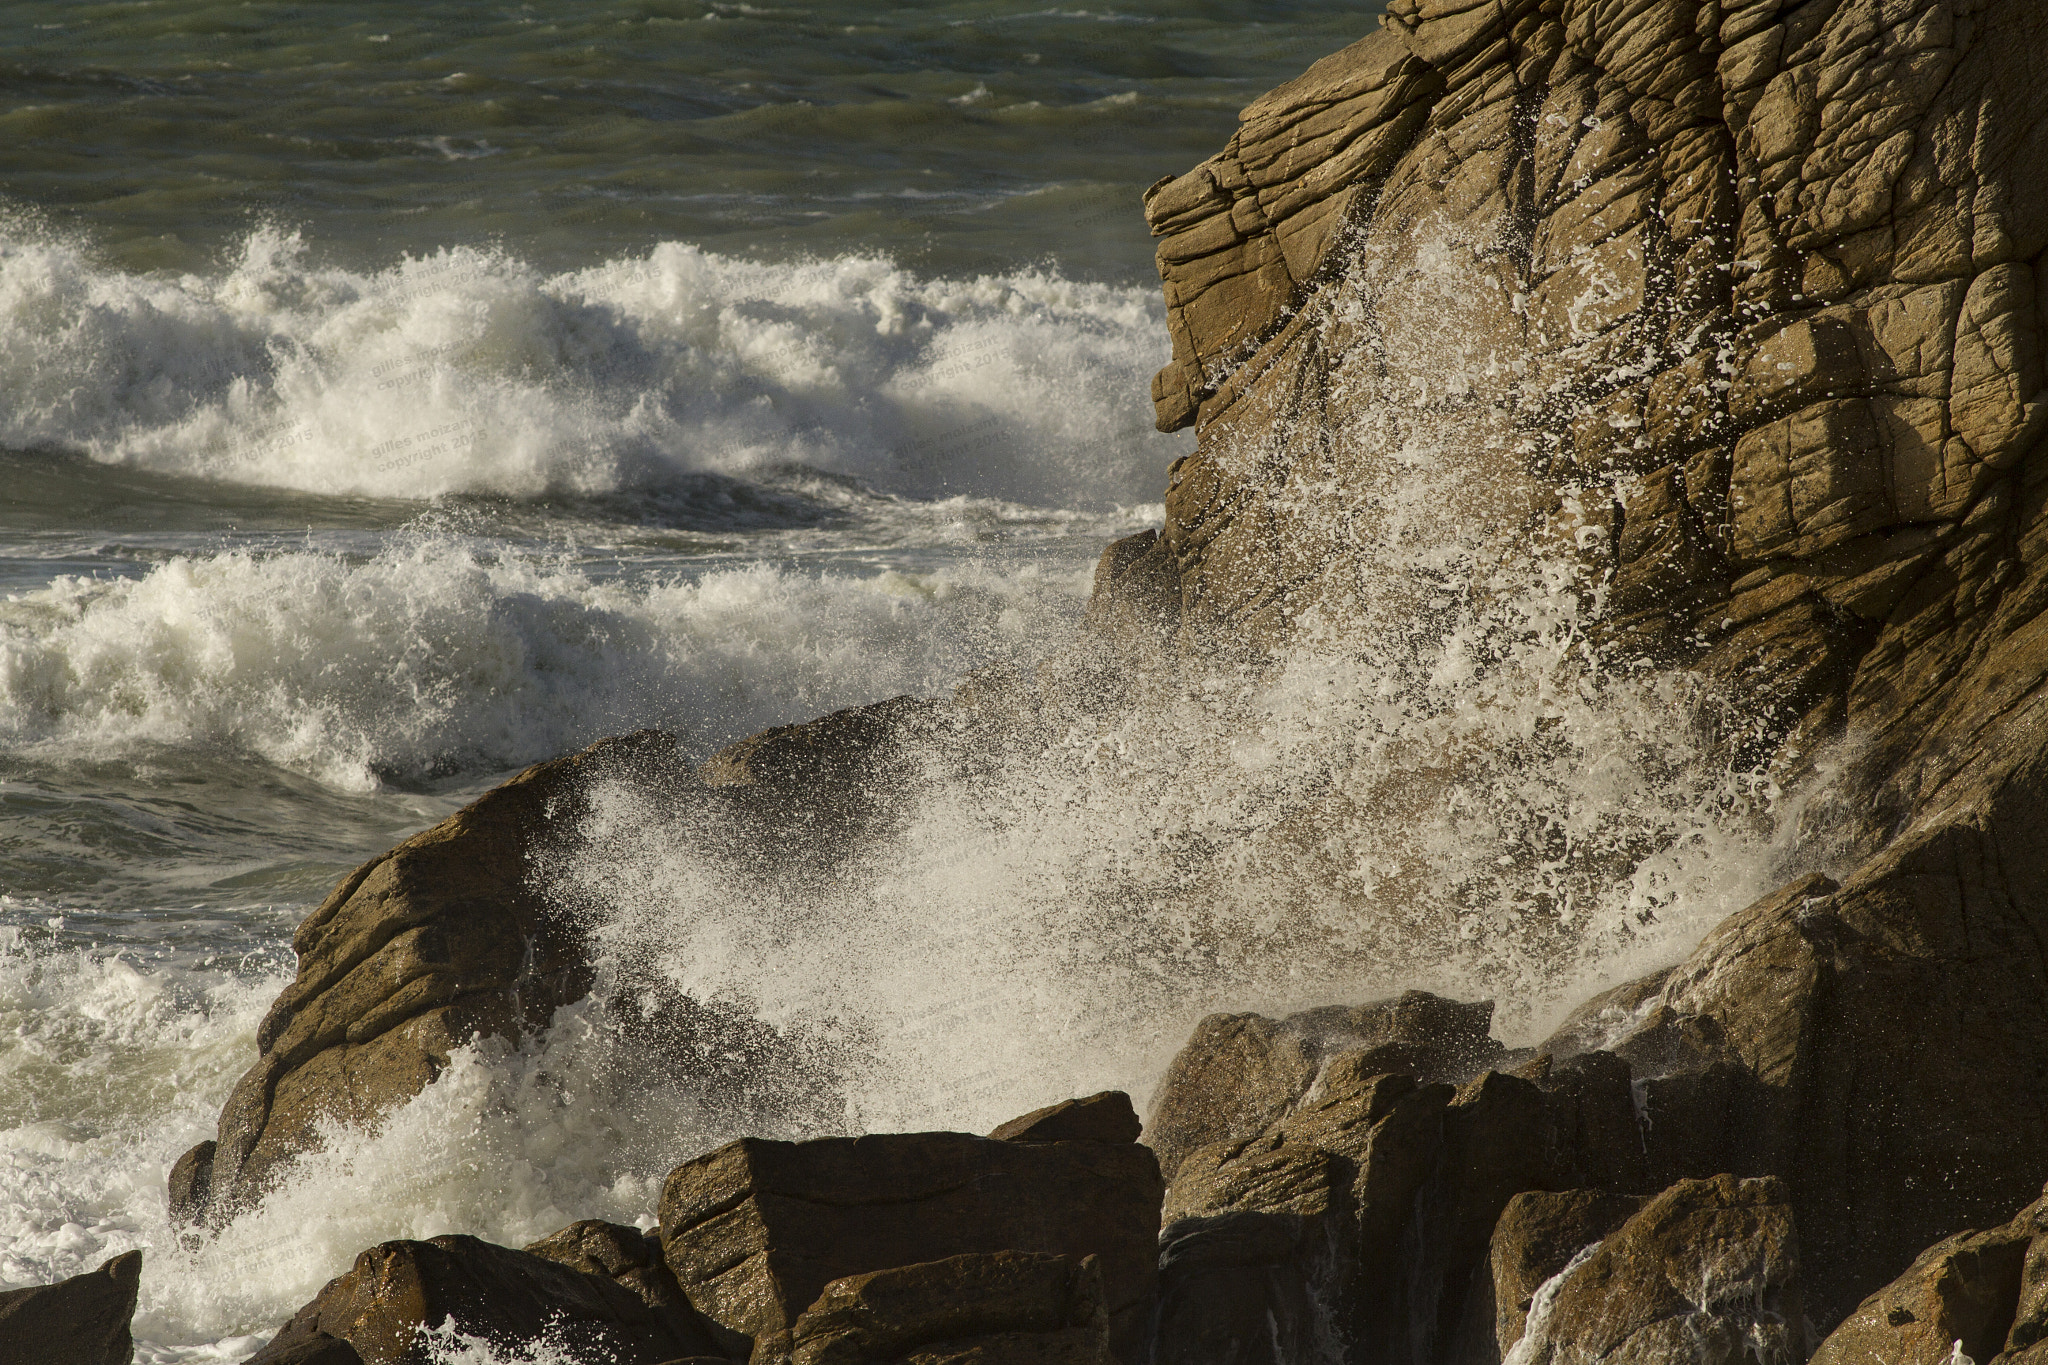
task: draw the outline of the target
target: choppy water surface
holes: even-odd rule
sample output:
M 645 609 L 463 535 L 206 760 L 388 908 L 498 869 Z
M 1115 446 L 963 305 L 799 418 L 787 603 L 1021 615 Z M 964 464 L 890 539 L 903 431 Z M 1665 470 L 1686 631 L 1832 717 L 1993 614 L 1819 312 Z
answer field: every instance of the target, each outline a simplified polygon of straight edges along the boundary
M 645 1216 L 667 1165 L 746 1126 L 795 1133 L 890 1127 L 979 1128 L 1068 1092 L 1148 1087 L 1192 1020 L 1208 1008 L 1289 1008 L 1413 985 L 1503 994 L 1505 1029 L 1534 1029 L 1565 988 L 1666 957 L 1755 888 L 1784 810 L 1775 790 L 1698 752 L 1680 687 L 1600 656 L 1587 629 L 1599 597 L 1568 563 L 1445 515 L 1508 439 L 1481 419 L 1507 366 L 1442 325 L 1484 307 L 1453 260 L 1399 283 L 1393 379 L 1352 437 L 1375 472 L 1371 511 L 1345 533 L 1383 608 L 1373 630 L 1324 637 L 1263 673 L 1164 680 L 1119 709 L 1019 729 L 971 781 L 939 775 L 905 811 L 905 831 L 826 887 L 706 858 L 700 811 L 625 789 L 604 792 L 549 885 L 593 914 L 606 969 L 758 1020 L 789 1046 L 742 1099 L 650 1085 L 600 1009 L 578 1006 L 524 1053 L 481 1047 L 377 1134 L 340 1134 L 264 1207 L 192 1250 L 164 1228 L 163 1178 L 252 1059 L 255 1023 L 291 971 L 289 932 L 342 873 L 526 764 L 641 725 L 673 728 L 692 756 L 754 729 L 904 692 L 939 695 L 974 667 L 1040 668 L 1068 642 L 1102 544 L 1159 520 L 1164 468 L 1191 443 L 1152 431 L 1147 380 L 1169 351 L 1137 193 L 1220 147 L 1245 101 L 1368 29 L 1371 11 L 1333 4 L 1170 7 L 351 4 L 0 4 L 0 983 L 0 1285 L 41 1282 L 145 1245 L 141 1360 L 240 1360 L 367 1243 L 458 1230 L 519 1243 L 581 1216 Z

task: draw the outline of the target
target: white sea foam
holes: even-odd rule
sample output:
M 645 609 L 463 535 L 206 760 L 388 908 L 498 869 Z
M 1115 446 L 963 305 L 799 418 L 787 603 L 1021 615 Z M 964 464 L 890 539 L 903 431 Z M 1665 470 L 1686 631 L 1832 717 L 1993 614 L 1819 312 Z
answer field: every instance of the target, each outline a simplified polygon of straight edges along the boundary
M 316 492 L 416 498 L 458 492 L 591 494 L 660 487 L 689 472 L 746 476 L 799 464 L 914 497 L 970 495 L 1065 507 L 1122 505 L 1156 498 L 1160 471 L 1182 443 L 1154 432 L 1142 395 L 1167 352 L 1161 307 L 1154 291 L 1073 282 L 1045 272 L 933 281 L 869 255 L 766 266 L 668 242 L 639 257 L 549 276 L 506 254 L 460 247 L 367 273 L 320 266 L 296 234 L 257 230 L 232 265 L 213 276 L 141 276 L 106 269 L 74 241 L 0 226 L 0 445 L 70 449 L 158 471 Z
M 460 538 L 426 535 L 396 541 L 367 561 L 314 551 L 173 558 L 135 581 L 68 577 L 0 603 L 0 733 L 16 751 L 39 744 L 75 753 L 118 753 L 142 741 L 249 753 L 349 790 L 372 789 L 383 778 L 498 769 L 540 760 L 620 730 L 668 724 L 700 744 L 902 692 L 932 694 L 989 657 L 1030 657 L 1076 610 L 1087 579 L 1078 569 L 957 565 L 929 572 L 809 572 L 763 565 L 627 579 L 596 577 L 574 562 L 501 554 Z

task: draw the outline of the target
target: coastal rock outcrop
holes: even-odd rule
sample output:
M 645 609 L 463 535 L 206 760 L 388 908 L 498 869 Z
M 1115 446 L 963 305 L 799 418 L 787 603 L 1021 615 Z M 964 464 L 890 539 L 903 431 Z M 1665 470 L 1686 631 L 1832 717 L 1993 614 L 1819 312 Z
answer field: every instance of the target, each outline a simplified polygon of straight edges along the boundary
M 1726 1175 L 1712 1179 L 1681 1182 L 1651 1200 L 1609 1237 L 1578 1252 L 1561 1272 L 1536 1289 L 1523 1331 L 1506 1357 L 1516 1365 L 1563 1365 L 1567 1362 L 1688 1361 L 1701 1365 L 1799 1365 L 1808 1355 L 1807 1331 L 1799 1295 L 1797 1242 L 1792 1213 L 1777 1182 L 1767 1179 L 1738 1181 Z
M 133 1250 L 110 1259 L 95 1270 L 55 1283 L 0 1292 L 0 1365 L 36 1365 L 61 1360 L 70 1365 L 129 1365 L 133 1352 L 130 1324 L 137 1302 L 143 1253 Z
M 996 1252 L 887 1269 L 832 1281 L 800 1316 L 791 1331 L 791 1365 L 936 1365 L 956 1361 L 987 1365 L 1114 1365 L 1101 1282 L 1095 1261 L 1021 1252 Z
M 2007 1223 L 1984 1231 L 1963 1231 L 1924 1250 L 1897 1279 L 1875 1292 L 1830 1334 L 1813 1356 L 1814 1365 L 1882 1360 L 1891 1365 L 1947 1365 L 1959 1355 L 1982 1364 L 2018 1365 L 2048 1358 L 2048 1268 L 2048 1198 L 2035 1201 Z
M 801 1317 L 833 1281 L 960 1256 L 1021 1252 L 1097 1262 L 1111 1347 L 1127 1363 L 1142 1359 L 1150 1317 L 1162 1191 L 1154 1154 L 1133 1141 L 1059 1140 L 1006 1141 L 949 1132 L 823 1139 L 794 1143 L 745 1138 L 678 1166 L 664 1184 L 659 1215 L 666 1260 L 696 1309 L 728 1330 L 754 1340 L 756 1352 L 794 1350 L 786 1341 Z
M 391 1241 L 362 1251 L 349 1271 L 332 1281 L 252 1359 L 251 1365 L 321 1361 L 323 1365 L 432 1365 L 437 1340 L 445 1344 L 470 1336 L 500 1349 L 517 1349 L 551 1338 L 585 1356 L 626 1365 L 654 1365 L 694 1356 L 726 1358 L 710 1330 L 683 1303 L 657 1306 L 609 1273 L 590 1273 L 551 1257 L 498 1246 L 463 1234 L 418 1241 Z M 588 1242 L 588 1229 L 568 1240 Z
M 535 766 L 346 877 L 293 936 L 298 972 L 258 1028 L 259 1058 L 237 1084 L 223 1108 L 217 1138 L 180 1158 L 171 1179 L 174 1219 L 225 1216 L 263 1192 L 279 1167 L 315 1145 L 322 1120 L 364 1126 L 419 1092 L 446 1066 L 455 1047 L 480 1036 L 518 1037 L 547 1025 L 556 1009 L 587 994 L 591 975 L 578 930 L 537 893 L 529 873 L 550 819 L 569 819 L 581 785 L 599 775 L 673 763 L 674 740 L 651 730 L 601 742 L 578 754 Z

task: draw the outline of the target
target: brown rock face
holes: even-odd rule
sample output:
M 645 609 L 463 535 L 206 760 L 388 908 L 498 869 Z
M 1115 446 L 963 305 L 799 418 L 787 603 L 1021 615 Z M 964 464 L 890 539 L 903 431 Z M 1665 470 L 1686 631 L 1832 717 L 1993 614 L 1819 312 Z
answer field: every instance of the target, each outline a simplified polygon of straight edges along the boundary
M 1898 1365 L 1948 1365 L 1956 1352 L 1985 1365 L 1994 1360 L 2012 1365 L 2048 1358 L 2048 1229 L 2048 1200 L 2039 1200 L 2002 1227 L 1956 1234 L 1924 1250 L 1896 1280 L 1874 1293 L 1827 1337 L 1813 1357 L 1815 1365 L 1881 1360 Z
M 1492 1002 L 1463 1004 L 1415 990 L 1395 999 L 1352 1008 L 1334 1007 L 1305 1011 L 1278 1021 L 1254 1014 L 1209 1016 L 1171 1063 L 1156 1099 L 1148 1132 L 1169 1180 L 1188 1152 L 1205 1144 L 1252 1136 L 1295 1106 L 1326 1065 L 1366 1076 L 1398 1071 L 1427 1080 L 1466 1080 L 1503 1051 L 1489 1036 Z
M 173 1181 L 176 1214 L 221 1217 L 260 1195 L 282 1164 L 315 1144 L 315 1125 L 325 1116 L 363 1125 L 420 1092 L 441 1071 L 454 1048 L 479 1035 L 518 1036 L 547 1024 L 556 1008 L 587 993 L 590 973 L 575 930 L 536 895 L 529 882 L 529 858 L 550 815 L 561 816 L 584 782 L 605 773 L 672 762 L 673 743 L 667 735 L 647 732 L 604 741 L 577 755 L 536 766 L 351 874 L 296 931 L 297 973 L 258 1029 L 259 1060 L 236 1085 L 222 1112 L 217 1144 L 204 1144 L 179 1162 Z
M 1006 1122 L 988 1134 L 997 1140 L 1030 1142 L 1083 1140 L 1113 1143 L 1136 1143 L 1143 1129 L 1127 1094 L 1120 1092 L 1102 1092 L 1089 1097 L 1062 1101 Z
M 1645 1188 L 1651 1163 L 1635 1120 L 1627 1065 L 1608 1053 L 1589 1054 L 1541 1069 L 1538 1080 L 1489 1072 L 1461 1087 L 1366 1071 L 1357 1062 L 1329 1067 L 1308 1099 L 1253 1137 L 1208 1144 L 1185 1156 L 1169 1190 L 1161 1257 L 1159 1362 L 1296 1360 L 1318 1342 L 1338 1342 L 1344 1359 L 1438 1361 L 1489 1358 L 1496 1328 L 1489 1248 L 1504 1209 L 1524 1190 L 1579 1190 L 1630 1195 Z
M 1594 1190 L 1576 1190 L 1557 1193 L 1525 1192 L 1509 1201 L 1494 1229 L 1490 1253 L 1495 1343 L 1499 1353 L 1509 1352 L 1521 1338 L 1537 1291 L 1547 1282 L 1564 1272 L 1578 1254 L 1604 1241 L 1643 1206 L 1642 1198 Z
M 1537 1291 L 1524 1334 L 1509 1358 L 1517 1365 L 1561 1365 L 1565 1362 L 1686 1361 L 1707 1365 L 1798 1365 L 1807 1355 L 1793 1218 L 1781 1187 L 1769 1179 L 1740 1181 L 1725 1175 L 1709 1180 L 1682 1182 L 1653 1199 L 1611 1236 Z
M 659 1309 L 607 1274 L 590 1274 L 548 1258 L 459 1235 L 380 1244 L 361 1253 L 350 1271 L 332 1281 L 282 1329 L 250 1365 L 342 1358 L 340 1342 L 366 1365 L 431 1365 L 432 1345 L 421 1329 L 447 1328 L 488 1341 L 497 1349 L 516 1349 L 550 1338 L 588 1358 L 623 1365 L 654 1365 L 688 1356 L 722 1354 L 688 1309 Z
M 761 1343 L 788 1331 L 834 1280 L 958 1256 L 1013 1251 L 1100 1262 L 1112 1346 L 1121 1360 L 1139 1360 L 1151 1310 L 1161 1191 L 1156 1160 L 1144 1146 L 1096 1141 L 999 1141 L 956 1133 L 878 1135 L 794 1143 L 745 1138 L 675 1168 L 662 1191 L 660 1221 L 667 1262 L 693 1305 L 711 1320 Z
M 796 1365 L 937 1365 L 941 1362 L 972 1362 L 976 1365 L 1112 1365 L 1100 1276 L 1094 1263 L 1041 1254 L 1004 1252 L 959 1256 L 832 1281 L 792 1328 L 790 1361 Z
M 68 1365 L 128 1365 L 133 1353 L 130 1324 L 136 1305 L 142 1260 L 142 1252 L 129 1252 L 109 1260 L 95 1270 L 54 1284 L 0 1292 L 0 1365 L 39 1365 L 60 1360 Z

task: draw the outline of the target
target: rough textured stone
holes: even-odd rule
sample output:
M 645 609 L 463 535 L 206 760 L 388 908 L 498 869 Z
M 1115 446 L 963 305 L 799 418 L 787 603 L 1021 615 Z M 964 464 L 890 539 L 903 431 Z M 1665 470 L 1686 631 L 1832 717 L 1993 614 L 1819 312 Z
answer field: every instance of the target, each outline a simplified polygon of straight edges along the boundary
M 1215 1015 L 1204 1019 L 1169 1068 L 1154 1103 L 1148 1136 L 1170 1181 L 1188 1151 L 1207 1144 L 1252 1136 L 1296 1106 L 1326 1066 L 1341 1065 L 1366 1075 L 1398 1071 L 1428 1079 L 1467 1079 L 1502 1051 L 1489 1034 L 1492 1002 L 1464 1004 L 1413 990 L 1396 999 L 1351 1008 L 1336 1006 L 1305 1011 L 1277 1021 L 1257 1015 Z
M 1967 1231 L 1945 1239 L 1923 1251 L 1899 1277 L 1870 1296 L 1828 1336 L 1813 1356 L 1814 1365 L 1842 1365 L 1874 1359 L 1904 1365 L 1947 1365 L 1957 1353 L 1987 1365 L 1995 1359 L 2010 1365 L 2042 1359 L 2048 1330 L 2044 1287 L 2048 1274 L 2048 1199 L 2036 1201 L 2005 1225 L 1984 1231 Z
M 936 1365 L 942 1361 L 972 1362 L 976 1365 L 1112 1365 L 1100 1275 L 1094 1262 L 1020 1251 L 958 1256 L 839 1279 L 829 1283 L 791 1328 L 790 1365 Z
M 1566 1362 L 1686 1361 L 1704 1365 L 1799 1365 L 1809 1351 L 1799 1291 L 1797 1237 L 1782 1187 L 1768 1179 L 1738 1181 L 1727 1175 L 1679 1183 L 1647 1203 L 1612 1236 L 1577 1256 L 1535 1294 L 1524 1334 L 1507 1358 L 1515 1365 L 1562 1365 Z
M 132 1251 L 110 1259 L 95 1270 L 52 1284 L 0 1292 L 0 1365 L 38 1365 L 61 1361 L 68 1365 L 128 1365 L 133 1353 L 130 1324 L 136 1305 L 143 1253 Z
M 363 1251 L 349 1271 L 332 1281 L 284 1327 L 250 1365 L 320 1360 L 338 1351 L 330 1342 L 345 1342 L 366 1365 L 431 1365 L 432 1345 L 421 1329 L 446 1327 L 486 1341 L 500 1351 L 522 1349 L 544 1340 L 557 1341 L 579 1356 L 614 1365 L 656 1365 L 683 1357 L 724 1355 L 698 1322 L 681 1312 L 657 1309 L 608 1274 L 590 1274 L 548 1258 L 457 1235 L 418 1241 L 387 1242 Z
M 793 1143 L 746 1138 L 676 1167 L 664 1186 L 659 1217 L 667 1262 L 696 1309 L 720 1325 L 759 1341 L 789 1331 L 830 1281 L 971 1253 L 1029 1252 L 1100 1261 L 1113 1348 L 1123 1361 L 1139 1359 L 1150 1316 L 1162 1190 L 1153 1152 L 1137 1144 L 1094 1141 L 1009 1142 L 949 1133 L 883 1135 Z
M 439 1073 L 455 1047 L 479 1035 L 517 1037 L 548 1022 L 556 1008 L 587 993 L 590 977 L 574 926 L 561 921 L 528 883 L 529 860 L 550 814 L 562 815 L 583 783 L 600 774 L 672 762 L 673 741 L 665 735 L 647 732 L 602 742 L 577 755 L 536 766 L 348 876 L 295 933 L 298 971 L 257 1030 L 260 1058 L 238 1083 L 224 1106 L 210 1162 L 204 1144 L 179 1162 L 178 1212 L 222 1217 L 261 1194 L 283 1164 L 312 1145 L 323 1117 L 364 1124 L 415 1095 Z
M 637 1296 L 681 1337 L 702 1338 L 716 1334 L 697 1316 L 666 1265 L 658 1234 L 640 1232 L 637 1228 L 598 1220 L 581 1220 L 525 1247 L 524 1251 L 584 1273 L 608 1277 Z
M 1575 1190 L 1555 1193 L 1525 1192 L 1510 1199 L 1493 1231 L 1490 1250 L 1491 1285 L 1494 1313 L 1491 1325 L 1496 1354 L 1510 1351 L 1523 1335 L 1525 1322 L 1538 1289 L 1564 1271 L 1578 1254 L 1606 1239 L 1642 1207 L 1643 1198 L 1597 1190 Z
M 988 1135 L 997 1140 L 1031 1142 L 1084 1140 L 1113 1143 L 1135 1143 L 1143 1129 L 1127 1094 L 1120 1092 L 1103 1092 L 1085 1098 L 1071 1099 L 1036 1110 L 1000 1125 Z

